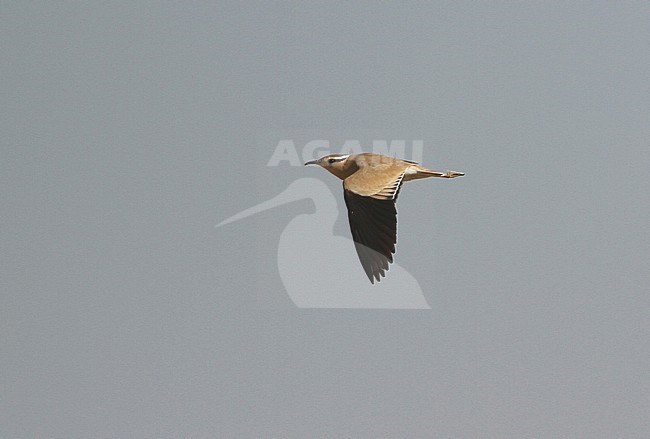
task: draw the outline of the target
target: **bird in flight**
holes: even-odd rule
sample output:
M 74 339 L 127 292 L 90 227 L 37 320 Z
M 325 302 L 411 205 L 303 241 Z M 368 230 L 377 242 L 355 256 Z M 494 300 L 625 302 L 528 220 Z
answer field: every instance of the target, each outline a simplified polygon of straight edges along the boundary
M 352 236 L 358 256 L 365 272 L 371 282 L 380 281 L 393 261 L 393 255 L 397 238 L 397 213 L 395 205 L 402 184 L 406 181 L 430 177 L 451 178 L 463 176 L 462 172 L 448 171 L 444 173 L 428 169 L 414 162 L 371 153 L 359 154 L 335 154 L 327 155 L 317 160 L 309 161 L 304 165 L 319 165 L 343 181 L 344 198 L 348 211 L 348 217 Z

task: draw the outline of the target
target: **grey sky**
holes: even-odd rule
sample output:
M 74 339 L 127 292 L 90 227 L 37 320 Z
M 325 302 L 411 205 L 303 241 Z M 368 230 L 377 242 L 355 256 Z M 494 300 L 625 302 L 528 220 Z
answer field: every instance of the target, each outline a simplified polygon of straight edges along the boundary
M 0 437 L 648 437 L 650 402 L 650 266 L 650 181 L 650 6 L 632 2 L 450 2 L 425 4 L 321 3 L 19 2 L 2 2 L 2 123 L 0 273 Z M 321 169 L 266 165 L 280 139 L 344 139 L 424 139 L 423 165 L 467 172 L 461 180 L 408 182 L 400 196 L 397 262 L 418 279 L 431 310 L 301 310 L 292 304 L 277 273 L 278 240 L 289 220 L 314 209 L 310 201 L 299 201 L 215 230 L 215 223 L 272 197 L 303 176 L 322 179 L 337 197 L 340 213 L 334 232 L 349 237 L 340 183 Z M 327 259 L 313 262 L 327 269 Z

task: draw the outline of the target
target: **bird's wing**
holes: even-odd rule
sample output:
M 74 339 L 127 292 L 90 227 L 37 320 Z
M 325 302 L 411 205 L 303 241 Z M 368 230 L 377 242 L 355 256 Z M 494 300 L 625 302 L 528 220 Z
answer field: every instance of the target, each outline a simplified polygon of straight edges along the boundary
M 390 163 L 388 164 L 381 164 L 370 167 L 363 167 L 344 180 L 344 188 L 362 196 L 369 196 L 378 199 L 387 199 L 396 200 L 405 172 L 408 167 L 398 163 Z
M 365 272 L 372 283 L 384 276 L 389 264 L 393 262 L 392 255 L 395 251 L 395 246 L 397 238 L 397 214 L 395 203 L 405 172 L 403 168 L 400 173 L 382 173 L 382 177 L 377 178 L 377 172 L 372 175 L 366 169 L 361 169 L 344 181 L 344 197 L 347 208 L 350 227 L 356 250 Z M 373 183 L 377 187 L 371 189 Z

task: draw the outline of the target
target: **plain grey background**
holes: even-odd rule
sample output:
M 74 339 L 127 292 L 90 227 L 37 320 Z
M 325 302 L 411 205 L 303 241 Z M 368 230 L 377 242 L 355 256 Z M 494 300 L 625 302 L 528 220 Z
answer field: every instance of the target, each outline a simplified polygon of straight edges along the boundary
M 650 181 L 650 7 L 642 2 L 444 2 L 421 4 L 241 2 L 15 2 L 0 3 L 2 67 L 0 433 L 1 437 L 467 437 L 650 437 L 650 294 Z M 340 183 L 321 169 L 266 165 L 279 139 L 319 132 L 332 140 L 372 139 L 375 132 L 386 138 L 425 140 L 424 165 L 468 172 L 450 185 L 438 180 L 409 183 L 400 195 L 400 239 L 397 258 L 421 283 L 431 311 L 299 310 L 286 297 L 275 263 L 279 235 L 292 217 L 314 208 L 304 200 L 216 230 L 215 223 L 275 195 L 298 177 L 321 177 L 342 202 Z M 335 230 L 349 237 L 343 209 Z

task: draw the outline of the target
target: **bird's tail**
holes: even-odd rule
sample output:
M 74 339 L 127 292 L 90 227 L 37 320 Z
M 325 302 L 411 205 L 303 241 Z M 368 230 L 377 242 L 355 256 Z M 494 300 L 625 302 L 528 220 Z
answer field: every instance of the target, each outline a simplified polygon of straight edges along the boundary
M 412 180 L 417 179 L 434 177 L 443 178 L 453 178 L 465 175 L 464 173 L 455 171 L 449 171 L 449 170 L 445 173 L 438 171 L 433 170 L 423 167 L 419 165 L 413 165 L 409 170 L 410 172 L 406 174 L 404 180 Z

